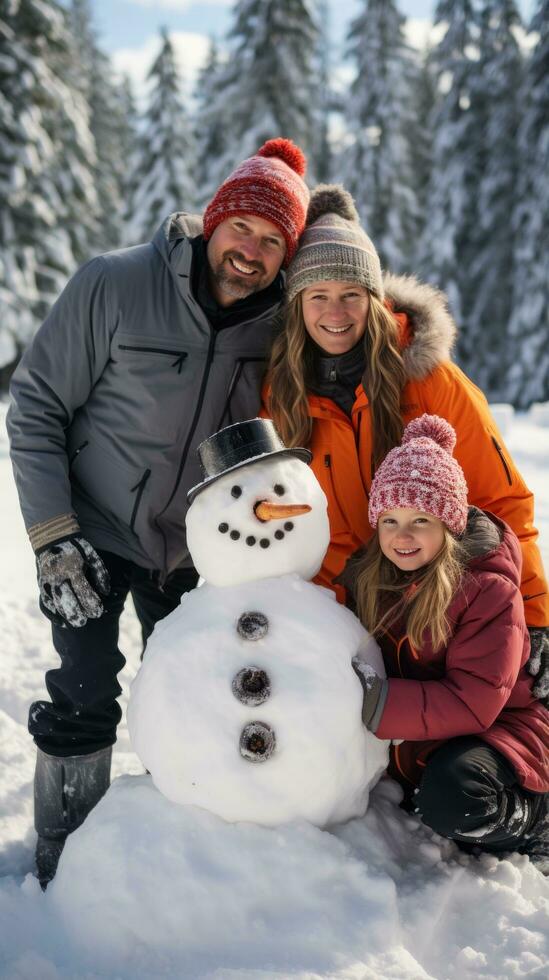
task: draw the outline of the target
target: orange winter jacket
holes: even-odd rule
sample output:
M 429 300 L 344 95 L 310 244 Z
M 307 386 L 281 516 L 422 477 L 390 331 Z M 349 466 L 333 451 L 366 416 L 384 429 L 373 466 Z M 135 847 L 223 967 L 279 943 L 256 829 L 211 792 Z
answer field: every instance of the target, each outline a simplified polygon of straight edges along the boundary
M 469 490 L 469 503 L 498 516 L 514 530 L 521 544 L 523 561 L 521 589 L 525 605 L 526 622 L 530 626 L 549 625 L 549 597 L 533 519 L 533 496 L 514 464 L 492 417 L 485 396 L 450 359 L 456 328 L 446 309 L 444 297 L 440 292 L 411 278 L 385 275 L 385 293 L 400 325 L 404 361 L 408 380 L 403 390 L 401 406 L 404 424 L 424 413 L 435 414 L 447 419 L 455 429 L 457 440 L 454 454 L 463 469 Z M 351 418 L 331 400 L 311 394 L 308 401 L 314 429 L 310 446 L 313 454 L 312 467 L 327 497 L 331 536 L 330 544 L 316 582 L 335 591 L 339 601 L 344 602 L 344 589 L 332 580 L 342 572 L 346 559 L 374 533 L 368 522 L 368 494 L 372 480 L 372 433 L 369 403 L 363 387 L 358 385 Z M 268 390 L 265 386 L 263 415 L 268 417 Z

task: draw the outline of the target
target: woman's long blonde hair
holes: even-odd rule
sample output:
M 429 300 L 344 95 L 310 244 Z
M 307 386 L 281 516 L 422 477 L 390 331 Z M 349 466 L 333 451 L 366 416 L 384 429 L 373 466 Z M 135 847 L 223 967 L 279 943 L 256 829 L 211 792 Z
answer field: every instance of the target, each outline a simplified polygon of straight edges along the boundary
M 388 451 L 399 444 L 402 436 L 403 426 L 400 408 L 401 395 L 406 379 L 399 341 L 398 324 L 389 309 L 374 295 L 369 292 L 369 308 L 364 339 L 366 363 L 363 384 L 369 399 L 372 421 L 374 469 L 382 462 Z M 270 414 L 286 446 L 309 445 L 312 434 L 312 422 L 308 410 L 307 391 L 313 379 L 313 348 L 304 323 L 300 292 L 286 307 L 285 327 L 274 342 L 268 375 L 271 390 L 269 406 Z
M 382 552 L 377 531 L 367 546 L 355 570 L 355 597 L 358 616 L 367 630 L 375 636 L 379 636 L 404 617 L 409 641 L 415 649 L 420 650 L 423 644 L 426 631 L 429 630 L 434 652 L 445 646 L 452 632 L 452 626 L 447 617 L 447 611 L 460 585 L 466 561 L 466 550 L 445 526 L 443 544 L 439 553 L 413 576 L 400 570 Z

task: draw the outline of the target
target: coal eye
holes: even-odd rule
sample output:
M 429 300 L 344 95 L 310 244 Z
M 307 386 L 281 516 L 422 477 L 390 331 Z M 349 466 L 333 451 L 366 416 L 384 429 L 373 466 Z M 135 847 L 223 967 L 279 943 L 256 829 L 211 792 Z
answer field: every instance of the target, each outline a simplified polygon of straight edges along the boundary
M 280 496 L 284 495 L 285 491 L 285 488 L 280 484 L 276 484 L 273 489 L 276 494 Z
M 242 492 L 242 488 L 238 485 L 234 485 L 231 489 L 231 495 L 235 498 L 237 498 L 241 496 Z

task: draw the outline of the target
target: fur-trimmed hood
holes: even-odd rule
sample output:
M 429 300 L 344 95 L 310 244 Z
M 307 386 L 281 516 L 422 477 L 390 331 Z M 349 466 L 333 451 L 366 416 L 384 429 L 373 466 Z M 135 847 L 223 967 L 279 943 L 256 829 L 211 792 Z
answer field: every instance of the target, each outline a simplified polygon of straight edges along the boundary
M 431 373 L 441 362 L 450 359 L 457 333 L 457 328 L 447 308 L 447 299 L 444 293 L 432 286 L 421 282 L 413 276 L 401 276 L 385 273 L 384 278 L 385 296 L 395 313 L 404 313 L 409 320 L 410 341 L 403 351 L 403 358 L 408 380 L 421 380 Z

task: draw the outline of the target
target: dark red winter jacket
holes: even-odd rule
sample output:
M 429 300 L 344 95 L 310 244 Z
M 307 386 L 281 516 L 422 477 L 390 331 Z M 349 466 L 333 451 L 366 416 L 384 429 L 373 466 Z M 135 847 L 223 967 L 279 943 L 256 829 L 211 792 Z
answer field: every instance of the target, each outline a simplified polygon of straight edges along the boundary
M 471 556 L 462 585 L 448 611 L 452 634 L 445 648 L 434 654 L 428 635 L 420 651 L 414 650 L 407 637 L 404 623 L 379 639 L 389 680 L 387 697 L 376 734 L 381 739 L 404 739 L 401 745 L 391 747 L 391 774 L 406 786 L 417 785 L 428 756 L 445 740 L 462 735 L 477 735 L 502 753 L 514 767 L 520 784 L 535 793 L 549 791 L 549 712 L 531 693 L 533 679 L 524 668 L 529 654 L 529 640 L 520 593 L 521 553 L 517 536 L 504 522 L 471 507 L 465 541 Z

